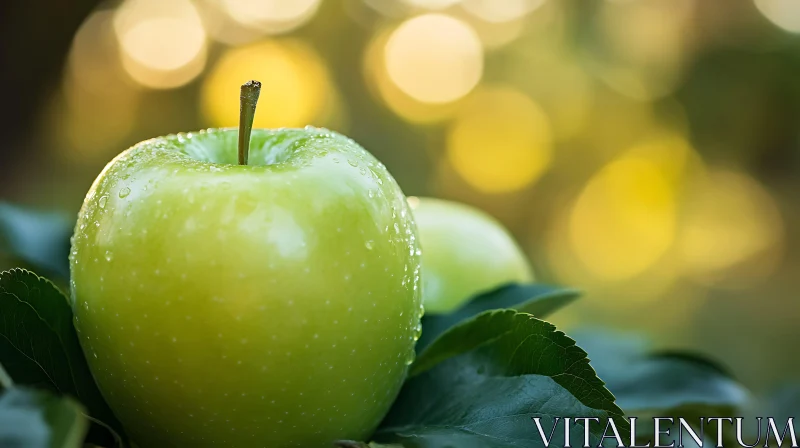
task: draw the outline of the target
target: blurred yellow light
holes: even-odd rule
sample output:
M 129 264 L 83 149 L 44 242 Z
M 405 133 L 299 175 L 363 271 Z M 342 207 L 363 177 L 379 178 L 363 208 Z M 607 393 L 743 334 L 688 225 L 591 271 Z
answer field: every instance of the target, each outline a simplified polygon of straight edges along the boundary
M 617 281 L 634 277 L 652 266 L 670 247 L 675 237 L 676 219 L 676 202 L 673 187 L 661 168 L 649 159 L 636 157 L 623 157 L 607 166 L 593 177 L 578 198 L 571 213 L 569 225 L 573 250 L 584 265 L 596 278 Z
M 590 290 L 593 297 L 607 299 L 600 302 L 603 310 L 632 310 L 631 305 L 640 306 L 646 305 L 662 297 L 674 284 L 679 272 L 669 258 L 665 257 L 650 269 L 635 277 L 615 279 L 614 281 L 598 276 L 594 270 L 588 268 L 575 251 L 572 240 L 570 223 L 573 210 L 567 196 L 563 196 L 552 203 L 557 206 L 547 212 L 549 222 L 544 237 L 538 236 L 534 237 L 535 244 L 532 250 L 541 250 L 543 245 L 546 249 L 548 268 L 558 282 Z M 538 221 L 541 217 L 541 212 L 534 212 L 532 216 Z
M 445 9 L 461 2 L 463 0 L 402 0 L 407 4 L 411 6 L 421 8 L 433 10 Z
M 800 33 L 800 3 L 796 0 L 754 0 L 755 5 L 760 12 L 769 20 L 777 26 L 787 31 L 795 33 Z
M 237 46 L 255 42 L 263 37 L 264 32 L 244 25 L 232 18 L 225 7 L 220 0 L 200 0 L 197 4 L 198 9 L 204 24 L 207 33 L 211 39 L 230 46 Z
M 465 9 L 472 14 L 486 21 L 495 23 L 512 21 L 522 17 L 537 9 L 545 3 L 545 0 L 463 0 L 462 4 Z
M 134 128 L 139 104 L 139 97 L 129 91 L 122 90 L 118 92 L 100 95 L 84 89 L 70 80 L 66 80 L 62 97 L 56 113 L 56 133 L 62 141 L 56 143 L 62 147 L 70 150 L 70 157 L 94 163 L 108 158 L 110 154 L 116 154 L 124 148 L 120 146 Z
M 321 0 L 221 0 L 225 12 L 236 21 L 246 26 L 273 34 L 287 32 L 300 26 L 312 18 L 318 9 Z
M 364 54 L 364 67 L 365 77 L 374 96 L 384 101 L 393 112 L 409 122 L 424 124 L 428 124 L 442 121 L 452 116 L 458 109 L 463 99 L 447 103 L 426 103 L 418 101 L 405 93 L 389 78 L 384 61 L 385 47 L 390 33 L 385 30 L 376 35 L 370 42 Z
M 678 84 L 679 79 L 677 71 L 669 69 L 659 72 L 636 67 L 607 65 L 608 66 L 598 66 L 598 74 L 600 79 L 609 87 L 618 93 L 639 101 L 650 101 L 662 98 L 674 91 Z
M 119 9 L 115 17 L 114 26 L 120 46 L 123 65 L 130 76 L 142 85 L 153 88 L 172 88 L 186 84 L 202 72 L 206 59 L 206 33 L 197 10 L 189 0 L 171 0 L 160 2 L 156 0 L 127 0 Z
M 662 97 L 670 93 L 677 87 L 687 50 L 686 43 L 694 0 L 642 0 L 638 1 L 610 2 L 603 4 L 599 20 L 609 55 L 600 58 L 595 64 L 600 78 L 613 89 L 624 95 L 640 100 L 650 100 Z
M 744 269 L 736 270 L 734 275 L 738 283 L 746 277 L 752 279 L 763 276 L 775 265 L 774 258 L 782 240 L 783 226 L 778 208 L 771 196 L 756 180 L 743 173 L 728 171 L 714 171 L 709 174 L 692 193 L 686 212 L 687 216 L 679 244 L 680 253 L 688 273 L 698 279 L 712 282 L 724 277 L 728 270 L 757 259 L 757 263 L 751 263 Z
M 100 94 L 117 91 L 121 88 L 120 84 L 125 82 L 126 77 L 119 60 L 118 47 L 113 32 L 113 13 L 109 11 L 97 11 L 87 17 L 74 36 L 68 59 L 68 70 L 67 75 L 73 83 L 88 91 Z M 130 87 L 126 83 L 123 87 Z
M 236 126 L 239 118 L 239 91 L 241 84 L 251 79 L 259 80 L 262 85 L 257 113 L 254 122 L 256 127 L 274 128 L 279 127 L 296 127 L 321 123 L 316 122 L 324 112 L 331 97 L 331 85 L 327 71 L 319 57 L 311 48 L 299 41 L 288 40 L 284 41 L 268 41 L 230 50 L 221 57 L 203 83 L 201 97 L 203 114 L 213 126 Z
M 519 38 L 527 28 L 529 24 L 524 18 L 515 19 L 504 22 L 491 22 L 481 19 L 481 18 L 462 10 L 452 10 L 451 15 L 456 18 L 463 21 L 471 26 L 478 36 L 481 41 L 485 52 L 487 52 L 503 47 Z
M 69 150 L 68 157 L 94 163 L 106 159 L 110 153 L 119 152 L 121 143 L 134 127 L 139 103 L 139 89 L 127 79 L 119 60 L 118 48 L 113 29 L 114 12 L 98 11 L 90 15 L 79 28 L 73 40 L 68 59 L 68 69 L 65 74 L 60 94 L 56 96 L 48 120 L 48 128 L 52 128 L 53 147 Z
M 475 31 L 465 22 L 443 14 L 426 14 L 408 20 L 400 25 L 389 38 L 385 49 L 384 60 L 389 78 L 404 92 L 418 101 L 429 103 L 445 103 L 455 101 L 470 92 L 480 80 L 483 70 L 483 49 L 479 38 Z
M 178 69 L 188 64 L 199 55 L 205 44 L 205 34 L 202 27 L 185 20 L 162 17 L 142 21 L 138 23 L 122 36 L 122 47 L 132 59 L 152 69 L 164 71 L 170 71 Z
M 517 190 L 536 180 L 550 164 L 552 156 L 551 131 L 548 118 L 538 105 L 523 93 L 508 87 L 498 87 L 475 92 L 449 129 L 447 143 L 447 154 L 450 162 L 463 179 L 477 189 L 487 193 L 503 193 Z

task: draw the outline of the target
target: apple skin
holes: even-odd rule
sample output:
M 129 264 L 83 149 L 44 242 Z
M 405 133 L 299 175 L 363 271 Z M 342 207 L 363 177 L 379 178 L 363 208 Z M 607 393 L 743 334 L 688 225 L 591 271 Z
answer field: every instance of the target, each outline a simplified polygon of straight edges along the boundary
M 512 282 L 529 282 L 533 280 L 533 274 L 527 258 L 507 230 L 496 220 L 484 212 L 464 204 L 439 199 L 422 197 L 409 197 L 409 201 L 416 221 L 423 254 L 422 266 L 423 300 L 426 313 L 446 313 L 458 307 L 475 295 Z
M 224 129 L 147 140 L 125 151 L 107 165 L 86 195 L 71 243 L 71 303 L 80 340 L 98 386 L 131 437 L 142 447 L 201 446 L 329 447 L 334 439 L 367 439 L 394 401 L 414 355 L 421 317 L 420 256 L 414 221 L 403 193 L 384 166 L 354 141 L 325 129 L 253 130 L 249 166 L 236 165 L 237 131 Z

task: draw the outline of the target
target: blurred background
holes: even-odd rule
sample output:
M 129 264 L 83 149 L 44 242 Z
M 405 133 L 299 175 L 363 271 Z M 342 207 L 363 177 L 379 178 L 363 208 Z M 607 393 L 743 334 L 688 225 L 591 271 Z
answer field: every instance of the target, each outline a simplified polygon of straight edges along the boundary
M 588 293 L 584 300 L 552 318 L 564 330 L 589 326 L 646 333 L 660 346 L 710 352 L 727 364 L 751 388 L 760 393 L 800 377 L 800 358 L 786 355 L 800 338 L 800 68 L 800 0 L 127 0 L 119 2 L 31 0 L 0 3 L 0 83 L 3 93 L 0 156 L 0 200 L 75 215 L 91 182 L 112 157 L 138 141 L 165 134 L 238 124 L 238 86 L 253 78 L 263 83 L 256 123 L 258 127 L 324 126 L 351 136 L 384 162 L 408 195 L 438 196 L 477 205 L 506 224 L 530 256 L 540 281 L 580 287 Z

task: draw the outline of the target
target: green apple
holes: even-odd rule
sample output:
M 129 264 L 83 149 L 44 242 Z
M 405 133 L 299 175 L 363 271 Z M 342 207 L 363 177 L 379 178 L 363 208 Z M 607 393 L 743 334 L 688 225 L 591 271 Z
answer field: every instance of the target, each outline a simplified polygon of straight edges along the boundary
M 253 130 L 248 165 L 237 164 L 237 131 L 232 128 L 154 138 L 126 150 L 107 165 L 86 195 L 73 236 L 71 258 L 71 299 L 80 340 L 100 390 L 134 440 L 142 447 L 201 446 L 329 447 L 335 439 L 367 439 L 395 400 L 414 354 L 421 318 L 420 257 L 415 226 L 406 198 L 386 168 L 354 141 L 331 131 L 309 127 L 304 129 Z
M 532 270 L 523 252 L 503 225 L 487 214 L 477 209 L 463 204 L 439 199 L 410 197 L 409 199 L 418 229 L 420 242 L 423 251 L 422 264 L 423 301 L 426 312 L 441 313 L 453 310 L 473 296 L 511 282 L 530 282 L 533 278 Z

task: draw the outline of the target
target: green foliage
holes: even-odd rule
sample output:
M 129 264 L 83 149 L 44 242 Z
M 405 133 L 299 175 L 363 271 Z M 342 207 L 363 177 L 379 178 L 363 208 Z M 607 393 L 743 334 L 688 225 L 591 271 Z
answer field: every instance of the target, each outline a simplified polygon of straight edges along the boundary
M 654 352 L 638 337 L 624 337 L 596 331 L 575 333 L 576 339 L 588 353 L 594 367 L 616 397 L 618 405 L 624 409 L 627 415 L 636 417 L 663 416 L 686 417 L 709 416 L 722 417 L 735 415 L 748 399 L 748 392 L 726 369 L 706 356 L 682 351 L 666 351 Z
M 374 442 L 368 443 L 361 442 L 348 440 L 335 441 L 333 445 L 337 448 L 404 448 L 400 445 L 391 445 L 379 444 Z
M 0 397 L 0 446 L 7 448 L 78 448 L 83 446 L 89 423 L 80 404 L 71 398 L 60 397 L 47 391 L 18 387 L 10 387 Z
M 25 270 L 14 269 L 0 273 L 0 356 L 0 360 L 11 380 L 17 383 L 75 397 L 81 401 L 92 417 L 121 432 L 121 427 L 96 386 L 81 348 L 72 321 L 72 313 L 66 297 L 49 281 Z
M 622 413 L 643 418 L 656 415 L 682 417 L 734 415 L 747 397 L 745 389 L 723 368 L 705 356 L 684 352 L 652 352 L 640 337 L 622 338 L 599 332 L 578 332 L 577 343 L 542 318 L 577 299 L 578 291 L 541 285 L 508 285 L 478 296 L 452 314 L 425 316 L 416 361 L 411 365 L 409 377 L 392 409 L 374 436 L 375 442 L 339 441 L 333 445 L 340 448 L 362 448 L 531 447 L 544 446 L 531 418 L 540 417 L 543 427 L 552 426 L 554 417 L 613 417 L 620 429 L 629 427 Z M 5 391 L 0 408 L 0 446 L 80 446 L 84 442 L 104 446 L 124 446 L 123 431 L 95 385 L 79 343 L 68 298 L 49 281 L 21 268 L 0 273 L 0 361 L 7 371 L 0 369 L 0 385 Z M 571 438 L 582 441 L 584 428 L 577 425 L 571 428 Z M 599 443 L 603 427 L 590 427 L 593 443 Z M 560 444 L 564 431 L 555 431 L 551 446 Z M 38 390 L 14 387 L 12 382 Z
M 620 425 L 625 426 L 621 411 L 614 403 L 614 398 L 589 365 L 586 353 L 575 345 L 574 341 L 551 325 L 528 314 L 507 310 L 485 312 L 448 330 L 426 349 L 412 366 L 410 376 L 393 408 L 375 435 L 377 441 L 401 443 L 407 448 L 464 447 L 524 447 L 543 446 L 533 425 L 532 417 L 541 417 L 544 425 L 553 423 L 552 416 L 573 417 L 619 417 Z M 584 429 L 574 426 L 574 437 L 581 438 Z
M 69 279 L 69 269 L 68 258 L 70 247 L 69 239 L 72 234 L 74 221 L 58 213 L 42 212 L 30 210 L 9 204 L 0 202 L 0 254 L 5 254 L 48 274 L 52 274 L 60 279 Z
M 491 291 L 478 295 L 460 308 L 448 314 L 437 314 L 425 315 L 422 320 L 423 330 L 421 337 L 417 344 L 417 352 L 419 353 L 441 334 L 454 325 L 487 310 L 498 309 L 512 309 L 531 314 L 538 318 L 545 318 L 554 312 L 578 299 L 581 293 L 577 290 L 536 284 L 513 284 L 503 286 Z

